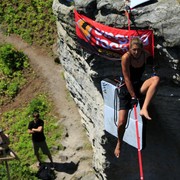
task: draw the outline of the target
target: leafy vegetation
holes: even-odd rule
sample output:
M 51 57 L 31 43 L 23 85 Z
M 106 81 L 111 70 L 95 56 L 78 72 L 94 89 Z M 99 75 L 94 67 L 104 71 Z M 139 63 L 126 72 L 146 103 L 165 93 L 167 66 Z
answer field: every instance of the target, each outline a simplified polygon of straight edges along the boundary
M 51 114 L 52 110 L 52 106 L 48 99 L 50 98 L 45 94 L 40 94 L 29 102 L 25 107 L 17 108 L 0 114 L 1 118 L 0 122 L 2 127 L 9 136 L 11 141 L 10 147 L 16 152 L 20 160 L 21 161 L 9 161 L 10 167 L 10 173 L 11 179 L 31 180 L 36 179 L 35 172 L 30 166 L 36 162 L 33 152 L 31 138 L 27 132 L 27 127 L 30 120 L 32 120 L 32 113 L 36 110 L 40 111 L 40 116 L 45 122 L 45 134 L 47 138 L 47 143 L 50 148 L 54 146 L 61 148 L 60 140 L 63 128 L 59 125 L 57 125 L 57 119 Z M 0 27 L 6 35 L 12 34 L 16 34 L 21 36 L 27 43 L 38 45 L 47 50 L 51 53 L 51 48 L 57 36 L 55 18 L 52 11 L 52 6 L 53 0 L 27 0 L 26 3 L 22 0 L 3 0 L 0 4 Z M 0 107 L 8 103 L 16 97 L 22 87 L 27 83 L 26 77 L 27 73 L 32 74 L 28 58 L 23 52 L 19 51 L 9 44 L 0 44 Z M 0 161 L 0 179 L 6 180 L 7 176 L 5 167 Z M 42 158 L 47 158 L 45 157 L 41 154 Z
M 1 44 L 0 47 L 0 100 L 0 105 L 2 105 L 6 99 L 7 102 L 7 99 L 11 99 L 16 96 L 21 86 L 22 86 L 25 84 L 26 80 L 23 75 L 23 72 L 24 70 L 29 68 L 29 65 L 28 58 L 23 52 L 19 51 L 9 44 Z
M 43 47 L 44 48 L 48 48 L 50 50 L 55 40 L 57 32 L 56 31 L 56 25 L 55 21 L 56 21 L 55 17 L 53 14 L 52 10 L 52 6 L 53 0 L 27 0 L 26 3 L 22 0 L 3 0 L 0 4 L 0 20 L 1 28 L 7 34 L 12 34 L 14 33 L 19 35 L 26 41 L 31 44 L 34 43 Z
M 48 101 L 48 96 L 44 94 L 41 94 L 30 102 L 27 106 L 21 109 L 17 109 L 6 112 L 3 115 L 1 121 L 3 127 L 6 131 L 4 132 L 9 135 L 11 142 L 10 146 L 17 154 L 20 160 L 20 161 L 15 160 L 9 162 L 10 166 L 11 179 L 35 179 L 35 172 L 29 166 L 36 162 L 36 160 L 33 152 L 32 145 L 31 136 L 27 132 L 27 128 L 28 124 L 32 119 L 32 115 L 34 111 L 39 111 L 41 119 L 45 120 L 45 126 L 44 128 L 45 134 L 48 140 L 48 145 L 50 148 L 54 146 L 61 148 L 61 144 L 57 144 L 57 139 L 61 138 L 63 128 L 56 124 L 57 119 L 50 114 L 52 106 Z M 1 166 L 0 179 L 6 179 L 6 173 L 5 166 Z M 40 155 L 45 158 L 42 154 Z
M 45 133 L 48 140 L 48 144 L 50 148 L 56 145 L 57 149 L 61 148 L 61 143 L 57 144 L 57 140 L 60 140 L 63 128 L 59 125 L 56 124 L 57 120 L 54 116 L 51 115 L 52 107 L 51 103 L 48 101 L 49 97 L 45 94 L 40 94 L 35 98 L 30 101 L 25 107 L 4 112 L 1 116 L 1 128 L 5 129 L 5 133 L 9 135 L 11 142 L 10 146 L 17 154 L 20 160 L 21 161 L 9 161 L 10 169 L 11 179 L 37 179 L 35 176 L 35 172 L 30 166 L 36 161 L 32 147 L 32 143 L 31 138 L 27 132 L 27 127 L 30 120 L 32 120 L 32 115 L 34 111 L 40 111 L 40 116 L 45 122 Z M 26 70 L 28 69 L 30 74 L 33 72 L 30 70 L 29 60 L 27 56 L 23 52 L 19 51 L 9 44 L 1 44 L 0 47 L 0 106 L 2 106 L 8 102 L 16 96 L 21 88 L 27 81 L 24 75 Z M 0 171 L 0 179 L 4 180 L 8 178 L 7 177 L 5 166 L 1 166 Z M 45 157 L 41 154 L 42 158 L 47 158 Z

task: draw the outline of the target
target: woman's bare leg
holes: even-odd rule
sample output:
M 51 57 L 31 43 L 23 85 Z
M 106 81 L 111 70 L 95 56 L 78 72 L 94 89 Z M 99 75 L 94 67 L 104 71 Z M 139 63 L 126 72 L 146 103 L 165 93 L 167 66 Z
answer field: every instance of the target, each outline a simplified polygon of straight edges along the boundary
M 149 115 L 148 110 L 147 110 L 150 103 L 153 97 L 157 90 L 158 85 L 160 80 L 158 76 L 153 76 L 155 77 L 152 77 L 144 82 L 140 90 L 142 94 L 146 93 L 146 95 L 142 108 L 140 112 L 140 115 L 143 116 L 149 120 L 151 120 L 151 117 Z
M 122 139 L 124 134 L 126 122 L 127 120 L 128 110 L 120 110 L 119 113 L 118 126 L 118 130 L 117 128 L 118 132 L 118 138 L 116 147 L 114 151 L 115 156 L 116 156 L 118 159 L 120 155 L 121 145 Z

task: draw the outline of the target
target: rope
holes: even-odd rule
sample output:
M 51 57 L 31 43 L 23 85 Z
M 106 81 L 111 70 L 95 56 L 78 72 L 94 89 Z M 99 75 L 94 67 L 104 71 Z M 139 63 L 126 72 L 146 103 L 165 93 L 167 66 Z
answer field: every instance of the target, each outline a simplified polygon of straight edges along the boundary
M 136 105 L 134 105 L 134 116 L 135 118 L 136 132 L 137 145 L 138 149 L 138 158 L 140 173 L 140 180 L 144 180 L 143 169 L 142 161 L 142 157 L 140 147 L 140 139 L 139 130 L 138 123 L 137 112 Z M 117 127 L 117 104 L 118 92 L 120 91 L 120 87 L 121 87 L 125 84 L 121 84 L 115 89 L 114 96 L 114 123 Z M 131 109 L 128 114 L 127 122 L 126 125 L 125 129 L 127 129 L 129 125 L 130 117 L 132 110 L 133 109 Z
M 131 13 L 131 8 L 130 8 L 128 3 L 130 2 L 127 0 L 126 0 L 127 2 L 125 4 L 125 15 L 127 16 L 128 22 L 128 30 L 131 30 L 130 26 L 131 28 L 131 17 L 130 19 Z M 138 36 L 140 37 L 138 30 L 135 28 L 135 32 L 136 31 Z M 135 23 L 132 21 L 133 25 L 136 27 Z M 129 40 L 130 42 L 130 38 L 129 36 Z
M 134 114 L 135 118 L 136 130 L 136 135 L 138 150 L 138 159 L 139 163 L 140 175 L 140 180 L 144 180 L 143 172 L 142 159 L 140 147 L 140 138 L 139 134 L 138 123 L 137 112 L 136 105 L 134 105 Z
M 140 176 L 140 180 L 144 180 L 143 169 L 142 161 L 142 157 L 140 147 L 140 139 L 139 132 L 138 123 L 137 112 L 136 105 L 134 105 L 134 115 L 135 119 L 136 131 L 136 135 L 138 150 L 138 160 L 139 164 Z M 130 30 L 130 27 L 131 23 L 130 19 L 131 7 L 130 9 L 128 2 L 129 4 L 129 0 L 125 0 L 125 8 L 126 12 L 125 13 L 127 17 L 128 21 L 128 30 Z M 131 110 L 128 115 L 128 119 L 127 121 L 126 128 L 128 127 L 129 123 L 130 116 L 132 109 Z M 136 31 L 139 37 L 139 34 L 137 30 Z M 130 41 L 130 36 L 129 38 L 129 43 Z

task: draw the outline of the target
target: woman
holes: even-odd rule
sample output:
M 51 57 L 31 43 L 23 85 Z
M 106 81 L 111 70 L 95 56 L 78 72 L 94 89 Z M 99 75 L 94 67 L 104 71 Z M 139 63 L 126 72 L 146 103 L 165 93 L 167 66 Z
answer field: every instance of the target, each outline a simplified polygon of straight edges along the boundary
M 122 57 L 121 65 L 122 67 L 123 80 L 125 84 L 121 89 L 120 94 L 120 108 L 119 112 L 118 129 L 118 139 L 116 147 L 114 153 L 117 158 L 119 157 L 120 153 L 121 143 L 125 129 L 126 122 L 127 120 L 128 112 L 132 107 L 138 103 L 138 99 L 141 95 L 145 95 L 145 99 L 140 112 L 140 115 L 145 117 L 146 119 L 151 120 L 151 118 L 149 115 L 148 111 L 148 107 L 155 93 L 160 80 L 158 76 L 153 76 L 143 82 L 141 80 L 143 73 L 145 69 L 145 65 L 147 61 L 147 58 L 150 57 L 149 53 L 144 50 L 142 41 L 138 38 L 133 38 L 130 43 L 129 51 L 125 53 Z

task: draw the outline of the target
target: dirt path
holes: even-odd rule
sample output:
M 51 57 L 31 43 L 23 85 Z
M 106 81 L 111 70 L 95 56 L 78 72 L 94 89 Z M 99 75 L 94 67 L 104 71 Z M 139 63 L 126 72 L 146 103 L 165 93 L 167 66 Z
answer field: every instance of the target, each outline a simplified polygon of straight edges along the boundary
M 80 117 L 78 110 L 73 100 L 69 100 L 68 96 L 68 92 L 66 88 L 65 82 L 62 75 L 63 74 L 63 70 L 61 66 L 54 62 L 54 59 L 41 49 L 29 45 L 23 41 L 18 37 L 14 35 L 8 36 L 4 36 L 0 31 L 0 42 L 3 42 L 13 44 L 18 50 L 22 50 L 30 59 L 30 63 L 33 69 L 39 76 L 43 81 L 43 85 L 48 91 L 54 103 L 56 109 L 56 113 L 59 118 L 59 122 L 65 126 L 66 130 L 66 135 L 62 143 L 65 149 L 65 150 L 61 151 L 53 157 L 54 161 L 56 164 L 56 169 L 57 179 L 74 179 L 78 178 L 83 177 L 83 174 L 88 174 L 92 171 L 92 167 L 91 163 L 92 159 L 92 151 L 90 147 L 89 143 L 84 130 L 81 124 Z

